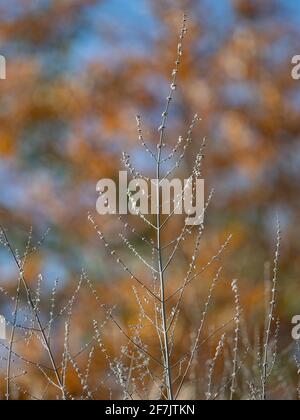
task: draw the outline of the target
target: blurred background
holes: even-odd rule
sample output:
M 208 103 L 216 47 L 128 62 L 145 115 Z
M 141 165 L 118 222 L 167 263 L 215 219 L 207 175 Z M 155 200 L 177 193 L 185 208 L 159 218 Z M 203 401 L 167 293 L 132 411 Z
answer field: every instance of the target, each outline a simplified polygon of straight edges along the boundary
M 281 319 L 280 341 L 282 349 L 291 344 L 291 317 L 300 312 L 299 296 L 300 210 L 299 190 L 300 168 L 300 83 L 291 78 L 291 58 L 299 52 L 300 3 L 294 0 L 155 0 L 13 0 L 0 3 L 0 53 L 7 58 L 7 80 L 0 82 L 0 219 L 16 248 L 23 249 L 31 225 L 35 240 L 39 240 L 47 229 L 51 229 L 41 249 L 27 260 L 26 276 L 33 285 L 41 273 L 49 292 L 58 278 L 61 300 L 75 288 L 83 267 L 108 304 L 119 303 L 121 318 L 128 322 L 135 317 L 128 280 L 106 253 L 87 220 L 87 212 L 95 213 L 97 181 L 101 178 L 115 178 L 119 172 L 121 151 L 130 153 L 138 169 L 151 170 L 137 140 L 135 114 L 143 115 L 144 134 L 150 145 L 157 143 L 157 130 L 167 94 L 183 12 L 187 13 L 189 30 L 184 45 L 184 54 L 176 95 L 168 125 L 168 144 L 175 144 L 179 135 L 184 135 L 193 115 L 197 112 L 203 120 L 194 133 L 194 152 L 198 152 L 203 136 L 207 137 L 204 171 L 207 189 L 215 188 L 216 192 L 207 217 L 207 231 L 200 255 L 204 262 L 217 250 L 231 231 L 234 237 L 223 262 L 227 282 L 239 278 L 244 312 L 252 321 L 250 330 L 263 314 L 268 263 L 273 261 L 276 233 L 276 212 L 280 217 L 283 234 L 280 272 L 278 313 Z M 16 287 L 16 269 L 6 249 L 0 248 L 0 284 L 13 294 Z M 225 285 L 219 292 L 215 305 L 214 320 L 223 320 L 231 309 L 230 290 Z M 101 224 L 116 248 L 120 248 L 115 220 L 94 215 L 95 220 Z M 92 305 L 86 296 L 81 303 L 76 327 L 80 338 Z M 0 296 L 1 312 L 10 320 L 11 312 L 5 296 Z M 188 155 L 184 166 L 189 169 L 192 159 Z M 189 322 L 195 315 L 186 313 Z

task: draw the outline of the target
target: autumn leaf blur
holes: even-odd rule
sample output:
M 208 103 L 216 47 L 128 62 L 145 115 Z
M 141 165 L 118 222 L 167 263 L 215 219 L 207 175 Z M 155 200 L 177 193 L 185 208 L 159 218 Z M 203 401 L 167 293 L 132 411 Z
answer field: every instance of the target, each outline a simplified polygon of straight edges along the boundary
M 299 304 L 300 201 L 299 196 L 300 161 L 299 136 L 300 132 L 299 103 L 300 84 L 291 78 L 291 57 L 299 52 L 300 7 L 292 1 L 276 0 L 226 0 L 211 2 L 206 0 L 126 1 L 104 0 L 42 1 L 12 0 L 0 4 L 0 51 L 7 59 L 7 80 L 0 82 L 0 220 L 21 253 L 29 230 L 33 226 L 34 240 L 38 241 L 47 229 L 51 229 L 39 252 L 29 257 L 26 266 L 26 275 L 31 285 L 36 284 L 41 273 L 49 291 L 58 278 L 60 302 L 74 290 L 84 268 L 106 305 L 118 305 L 118 314 L 124 325 L 131 325 L 137 318 L 136 301 L 131 292 L 132 282 L 109 259 L 87 220 L 87 212 L 95 212 L 97 181 L 101 178 L 117 178 L 122 150 L 131 153 L 138 168 L 151 172 L 145 155 L 139 151 L 135 122 L 136 113 L 142 115 L 146 141 L 155 147 L 160 117 L 167 94 L 182 12 L 186 12 L 189 23 L 177 93 L 168 124 L 168 144 L 175 145 L 179 135 L 184 135 L 196 111 L 203 119 L 194 134 L 196 154 L 203 137 L 207 138 L 204 172 L 208 189 L 215 188 L 216 192 L 207 217 L 207 228 L 199 259 L 204 265 L 231 233 L 233 237 L 224 257 L 224 283 L 218 290 L 210 320 L 215 326 L 232 316 L 232 299 L 230 285 L 233 278 L 239 278 L 245 318 L 250 320 L 252 336 L 256 335 L 255 324 L 265 309 L 266 266 L 273 261 L 277 212 L 282 222 L 283 240 L 280 266 L 279 303 L 281 349 L 291 346 L 291 317 L 300 311 Z M 185 297 L 187 305 L 178 328 L 176 355 L 188 350 L 184 335 L 187 325 L 197 325 L 200 302 L 206 294 L 209 280 L 215 273 L 213 268 Z M 98 307 L 86 290 L 78 301 L 74 315 L 74 346 L 79 348 Z M 17 274 L 6 250 L 0 249 L 0 285 L 13 294 L 16 288 Z M 115 219 L 97 216 L 97 221 L 106 231 L 117 249 L 123 249 L 118 234 L 120 228 Z M 122 347 L 117 328 L 111 328 L 105 340 L 113 355 Z M 188 240 L 173 275 L 175 284 L 183 272 L 181 261 L 185 261 L 193 243 Z M 10 320 L 11 310 L 4 294 L 0 299 L 2 313 Z M 100 354 L 96 359 L 97 371 L 105 374 L 106 362 Z M 74 396 L 79 388 L 76 374 L 69 379 Z M 185 168 L 192 166 L 192 153 L 185 160 Z M 37 381 L 34 393 L 39 393 L 44 385 Z M 39 357 L 38 345 L 32 345 L 31 352 Z M 132 259 L 131 264 L 142 274 L 142 268 Z M 98 395 L 108 397 L 109 391 L 103 390 Z M 63 338 L 63 325 L 56 331 Z M 208 354 L 199 356 L 199 366 Z M 100 378 L 92 377 L 95 388 Z M 150 342 L 153 338 L 146 330 L 145 334 Z M 172 240 L 172 228 L 167 235 Z

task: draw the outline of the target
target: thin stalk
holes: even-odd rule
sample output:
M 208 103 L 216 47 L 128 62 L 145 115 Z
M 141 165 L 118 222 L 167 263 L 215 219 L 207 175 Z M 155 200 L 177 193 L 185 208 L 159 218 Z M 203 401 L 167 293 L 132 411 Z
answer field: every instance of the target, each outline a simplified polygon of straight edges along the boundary
M 157 245 L 158 267 L 158 274 L 160 286 L 160 300 L 162 324 L 163 349 L 164 372 L 167 391 L 168 400 L 173 400 L 174 398 L 172 379 L 172 370 L 170 360 L 169 341 L 169 337 L 167 323 L 165 290 L 165 281 L 162 251 L 161 234 L 164 223 L 162 223 L 160 188 L 161 176 L 162 154 L 162 150 L 164 146 L 166 124 L 168 117 L 169 109 L 173 98 L 173 94 L 176 89 L 176 83 L 182 52 L 182 41 L 186 32 L 186 17 L 184 14 L 183 18 L 183 22 L 178 46 L 177 57 L 172 74 L 172 81 L 170 87 L 170 91 L 167 100 L 165 109 L 162 115 L 162 120 L 161 125 L 159 128 L 160 135 L 157 147 L 156 172 L 157 187 L 156 192 L 156 233 Z
M 269 375 L 268 371 L 269 365 L 269 347 L 271 336 L 272 331 L 272 326 L 274 319 L 274 315 L 276 304 L 277 290 L 277 286 L 279 266 L 280 251 L 281 239 L 281 228 L 280 223 L 278 218 L 277 221 L 277 237 L 276 250 L 274 262 L 273 277 L 272 285 L 271 298 L 269 305 L 269 312 L 267 322 L 267 328 L 265 334 L 264 352 L 263 356 L 262 375 L 262 400 L 267 400 L 267 382 Z
M 157 184 L 157 197 L 156 201 L 157 205 L 157 237 L 158 271 L 160 286 L 161 311 L 162 323 L 162 331 L 164 346 L 163 344 L 164 366 L 168 399 L 169 400 L 173 400 L 172 378 L 172 374 L 171 370 L 169 348 L 169 342 L 167 324 L 166 306 L 165 295 L 165 280 L 164 275 L 162 254 L 161 243 L 161 222 L 160 199 L 160 192 L 159 185 L 160 175 L 161 153 L 163 141 L 163 132 L 162 130 L 160 142 L 158 149 L 158 155 L 156 168 Z
M 19 275 L 17 290 L 15 306 L 14 311 L 14 316 L 11 335 L 9 345 L 8 357 L 6 373 L 6 400 L 10 400 L 10 387 L 11 377 L 10 379 L 11 373 L 11 365 L 13 349 L 14 338 L 15 336 L 17 317 L 20 298 L 21 279 Z
M 18 259 L 10 243 L 6 233 L 2 225 L 0 228 L 2 232 L 6 242 L 8 249 L 9 249 L 18 269 L 21 282 L 22 282 L 27 296 L 28 302 L 32 310 L 37 322 L 39 330 L 51 363 L 57 381 L 58 387 L 61 391 L 63 400 L 66 400 L 66 396 L 62 381 L 51 349 L 48 341 L 43 327 L 39 316 L 32 298 L 30 289 L 25 278 L 23 268 Z

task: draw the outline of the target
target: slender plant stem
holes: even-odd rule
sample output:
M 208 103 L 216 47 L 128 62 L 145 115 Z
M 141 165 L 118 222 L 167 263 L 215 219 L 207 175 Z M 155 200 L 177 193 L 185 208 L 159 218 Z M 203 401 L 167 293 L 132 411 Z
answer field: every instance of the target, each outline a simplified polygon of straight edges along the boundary
M 23 267 L 20 263 L 10 243 L 7 235 L 2 225 L 0 228 L 4 236 L 7 245 L 9 249 L 19 271 L 19 275 L 24 287 L 27 296 L 28 302 L 33 312 L 37 322 L 39 330 L 41 334 L 47 352 L 52 366 L 55 374 L 58 385 L 58 387 L 61 391 L 63 400 L 66 400 L 66 396 L 62 381 L 58 369 L 56 365 L 55 359 L 53 354 L 45 332 L 43 327 L 35 305 L 32 298 L 30 289 L 25 278 L 24 274 Z
M 158 266 L 158 270 L 160 285 L 161 312 L 162 322 L 162 330 L 164 345 L 164 366 L 168 399 L 173 400 L 172 378 L 172 374 L 171 370 L 169 348 L 169 342 L 167 324 L 166 306 L 165 297 L 165 280 L 164 275 L 162 254 L 161 245 L 161 222 L 160 199 L 160 190 L 159 186 L 160 174 L 160 170 L 161 154 L 163 139 L 163 135 L 161 135 L 161 140 L 158 149 L 157 168 L 156 172 L 157 180 L 157 197 L 156 201 L 157 205 L 157 234 Z
M 274 314 L 276 305 L 277 289 L 277 285 L 279 265 L 280 252 L 281 238 L 281 228 L 279 218 L 277 220 L 277 239 L 273 273 L 274 273 L 272 284 L 271 298 L 269 306 L 270 307 L 267 322 L 267 328 L 265 333 L 264 352 L 263 356 L 262 375 L 262 400 L 267 400 L 267 383 L 269 375 L 268 371 L 269 365 L 269 347 L 271 336 L 272 331 L 272 326 L 274 319 Z
M 10 340 L 8 353 L 8 357 L 6 375 L 6 400 L 10 400 L 10 384 L 11 378 L 10 380 L 11 365 L 13 349 L 13 346 L 16 328 L 17 317 L 19 304 L 20 296 L 21 279 L 19 275 L 17 290 L 15 306 L 14 311 L 14 316 L 11 335 Z
M 176 83 L 182 52 L 182 43 L 186 30 L 186 17 L 184 14 L 182 27 L 180 35 L 180 41 L 178 45 L 178 52 L 175 67 L 172 73 L 172 81 L 170 87 L 170 91 L 167 100 L 165 109 L 162 115 L 162 120 L 161 125 L 159 128 L 160 135 L 157 147 L 156 172 L 156 180 L 157 184 L 156 195 L 156 213 L 157 217 L 156 224 L 157 253 L 158 257 L 158 274 L 160 286 L 160 293 L 161 317 L 162 325 L 161 329 L 163 338 L 163 351 L 164 371 L 168 400 L 173 400 L 174 396 L 172 378 L 172 371 L 170 359 L 169 340 L 169 333 L 167 325 L 167 312 L 166 308 L 164 267 L 162 253 L 162 246 L 161 235 L 165 222 L 162 222 L 160 187 L 161 179 L 162 151 L 164 145 L 166 125 L 168 117 L 170 105 L 173 98 L 173 94 L 176 89 Z

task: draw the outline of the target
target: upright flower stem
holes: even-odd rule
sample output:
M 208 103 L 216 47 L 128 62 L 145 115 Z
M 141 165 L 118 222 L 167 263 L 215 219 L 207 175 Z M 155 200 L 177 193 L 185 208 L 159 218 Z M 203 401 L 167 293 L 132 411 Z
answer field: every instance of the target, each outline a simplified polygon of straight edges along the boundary
M 172 369 L 170 361 L 169 330 L 167 324 L 167 317 L 165 291 L 165 280 L 163 262 L 161 236 L 164 225 L 161 219 L 161 202 L 160 189 L 162 158 L 162 150 L 164 146 L 165 133 L 169 110 L 173 98 L 173 94 L 176 89 L 176 81 L 182 54 L 182 41 L 187 30 L 186 25 L 186 17 L 184 14 L 183 19 L 182 27 L 179 38 L 179 42 L 177 50 L 177 56 L 172 74 L 172 78 L 169 95 L 168 95 L 165 109 L 162 115 L 162 120 L 161 125 L 159 128 L 160 135 L 157 147 L 156 168 L 157 189 L 156 194 L 156 213 L 157 217 L 156 226 L 157 246 L 158 264 L 158 274 L 160 285 L 161 313 L 162 324 L 161 327 L 163 338 L 163 354 L 164 374 L 168 400 L 173 400 L 174 398 L 172 379 Z
M 160 142 L 158 146 L 158 151 L 156 171 L 157 181 L 157 195 L 156 199 L 157 207 L 157 243 L 158 263 L 158 267 L 160 286 L 161 311 L 162 323 L 163 345 L 164 372 L 166 384 L 168 399 L 173 401 L 172 376 L 170 361 L 169 342 L 167 323 L 166 307 L 165 292 L 165 281 L 163 267 L 163 263 L 161 241 L 161 210 L 160 185 L 160 177 L 161 155 L 163 140 L 163 134 L 162 132 Z
M 280 254 L 281 236 L 281 228 L 279 218 L 277 218 L 277 240 L 275 257 L 274 262 L 273 277 L 272 286 L 271 297 L 269 305 L 270 307 L 267 322 L 267 326 L 265 334 L 264 351 L 263 357 L 262 374 L 262 400 L 267 400 L 267 383 L 269 375 L 270 375 L 268 371 L 269 365 L 269 348 L 272 330 L 272 326 L 274 319 L 274 315 L 276 304 L 277 288 L 279 265 Z

